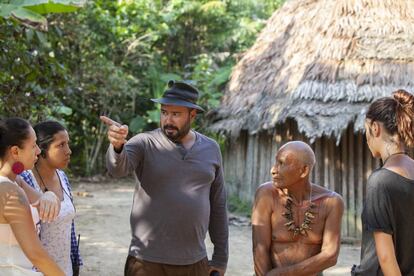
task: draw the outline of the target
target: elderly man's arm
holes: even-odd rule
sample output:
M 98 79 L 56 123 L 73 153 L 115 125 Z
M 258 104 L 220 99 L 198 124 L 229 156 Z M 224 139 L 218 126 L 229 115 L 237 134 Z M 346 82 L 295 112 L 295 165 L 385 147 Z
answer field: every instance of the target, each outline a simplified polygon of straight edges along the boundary
M 274 269 L 265 275 L 270 276 L 286 276 L 290 275 L 294 276 L 309 275 L 315 274 L 323 270 L 336 264 L 339 253 L 340 243 L 341 220 L 343 214 L 344 206 L 343 199 L 339 196 L 336 196 L 329 198 L 326 206 L 330 209 L 326 220 L 321 251 L 320 253 L 299 263 L 290 266 Z
M 256 191 L 255 200 L 252 212 L 252 225 L 253 255 L 255 272 L 257 276 L 262 276 L 272 269 L 271 259 L 270 258 L 271 236 L 272 227 L 271 224 L 272 207 L 273 201 L 272 190 L 273 188 L 271 182 L 260 186 Z

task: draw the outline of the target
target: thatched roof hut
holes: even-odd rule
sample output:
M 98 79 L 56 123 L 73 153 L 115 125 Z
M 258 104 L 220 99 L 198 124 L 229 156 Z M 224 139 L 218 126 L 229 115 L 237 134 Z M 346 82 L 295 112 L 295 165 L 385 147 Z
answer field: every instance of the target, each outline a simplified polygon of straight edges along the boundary
M 355 132 L 363 128 L 364 107 L 376 97 L 388 95 L 399 87 L 414 92 L 414 0 L 399 1 L 395 0 L 290 0 L 273 14 L 254 45 L 234 68 L 228 88 L 212 124 L 211 129 L 237 136 L 241 129 L 246 129 L 251 135 L 261 130 L 273 129 L 277 123 L 292 117 L 297 123 L 299 130 L 312 140 L 318 137 L 334 134 L 338 139 L 350 122 L 354 122 Z
M 338 192 L 345 198 L 346 211 L 343 220 L 343 236 L 360 239 L 361 229 L 360 214 L 365 193 L 366 178 L 380 162 L 373 159 L 361 133 L 367 105 L 375 98 L 387 95 L 400 88 L 414 92 L 414 0 L 292 0 L 286 2 L 269 20 L 253 47 L 246 52 L 234 69 L 220 107 L 210 114 L 212 130 L 232 136 L 223 154 L 225 175 L 230 193 L 251 201 L 257 186 L 270 178 L 269 171 L 274 159 L 274 154 L 280 145 L 292 139 L 308 141 L 316 153 L 317 161 L 311 180 Z

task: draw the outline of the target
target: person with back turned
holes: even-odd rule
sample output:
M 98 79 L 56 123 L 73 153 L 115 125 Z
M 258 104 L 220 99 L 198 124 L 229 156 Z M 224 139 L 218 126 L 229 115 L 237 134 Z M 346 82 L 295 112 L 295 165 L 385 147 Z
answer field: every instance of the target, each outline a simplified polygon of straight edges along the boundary
M 414 95 L 404 90 L 398 90 L 389 97 L 384 97 L 376 100 L 369 107 L 366 115 L 365 128 L 368 146 L 374 158 L 381 158 L 383 165 L 372 173 L 367 182 L 367 188 L 362 215 L 362 231 L 361 262 L 359 266 L 353 266 L 352 275 L 414 275 L 414 241 L 412 232 L 414 227 L 414 210 L 412 206 L 414 199 L 414 160 L 407 153 L 407 149 L 414 147 Z

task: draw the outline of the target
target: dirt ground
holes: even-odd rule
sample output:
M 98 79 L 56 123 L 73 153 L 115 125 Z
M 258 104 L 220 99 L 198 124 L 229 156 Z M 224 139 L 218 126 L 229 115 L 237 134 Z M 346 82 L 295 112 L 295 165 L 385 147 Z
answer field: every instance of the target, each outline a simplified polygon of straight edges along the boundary
M 112 276 L 123 275 L 123 269 L 128 250 L 130 235 L 129 217 L 134 187 L 132 180 L 104 184 L 81 183 L 74 185 L 74 197 L 77 214 L 76 221 L 77 231 L 81 236 L 80 249 L 84 264 L 80 274 L 84 276 L 108 275 Z M 227 275 L 232 276 L 253 276 L 251 245 L 251 228 L 245 223 L 247 219 L 233 217 L 230 224 L 230 239 L 229 246 L 230 254 Z M 358 262 L 360 252 L 360 248 L 355 246 L 342 245 L 337 265 L 324 272 L 324 275 L 349 275 L 351 265 Z M 210 257 L 212 245 L 207 237 L 206 242 Z

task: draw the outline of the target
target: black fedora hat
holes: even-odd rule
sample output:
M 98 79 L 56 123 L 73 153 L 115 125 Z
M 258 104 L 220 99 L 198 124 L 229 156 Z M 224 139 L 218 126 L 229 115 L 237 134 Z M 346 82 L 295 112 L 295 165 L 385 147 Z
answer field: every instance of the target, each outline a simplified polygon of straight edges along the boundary
M 196 88 L 189 84 L 184 82 L 177 82 L 172 80 L 168 82 L 168 88 L 163 94 L 162 98 L 156 99 L 151 99 L 151 101 L 162 104 L 167 105 L 174 105 L 187 107 L 196 109 L 201 112 L 204 112 L 205 110 L 196 104 L 199 96 L 199 92 Z

